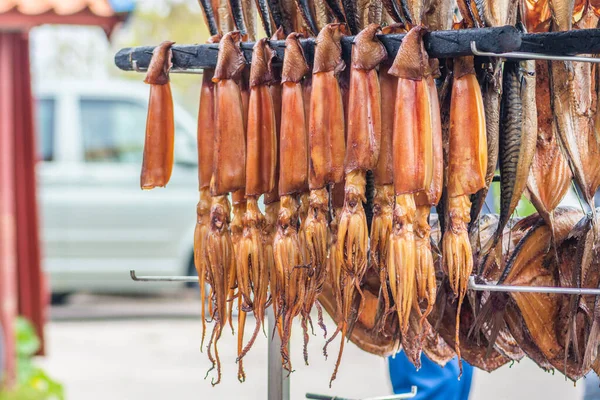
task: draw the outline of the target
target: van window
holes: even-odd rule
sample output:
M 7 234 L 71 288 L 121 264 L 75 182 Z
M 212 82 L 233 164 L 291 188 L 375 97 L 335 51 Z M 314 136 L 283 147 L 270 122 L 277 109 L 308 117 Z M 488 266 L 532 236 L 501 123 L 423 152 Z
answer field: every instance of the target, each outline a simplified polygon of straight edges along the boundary
M 55 100 L 51 98 L 43 98 L 37 100 L 36 115 L 37 143 L 37 159 L 43 161 L 52 161 L 53 157 L 55 121 Z
M 138 163 L 142 161 L 147 109 L 141 104 L 136 102 L 125 100 L 100 99 L 82 98 L 80 102 L 81 126 L 83 136 L 84 158 L 86 162 L 107 162 Z

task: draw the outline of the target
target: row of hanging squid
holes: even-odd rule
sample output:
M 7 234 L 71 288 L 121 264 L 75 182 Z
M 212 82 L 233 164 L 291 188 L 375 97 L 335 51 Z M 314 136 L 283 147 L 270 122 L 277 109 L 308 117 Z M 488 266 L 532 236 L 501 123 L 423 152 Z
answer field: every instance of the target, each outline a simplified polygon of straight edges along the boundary
M 347 338 L 374 354 L 390 355 L 402 348 L 418 367 L 421 351 L 442 365 L 456 355 L 488 372 L 527 355 L 545 369 L 557 368 L 573 380 L 600 366 L 597 355 L 600 327 L 600 304 L 594 297 L 467 292 L 469 278 L 508 284 L 598 287 L 600 276 L 595 255 L 597 237 L 593 197 L 600 183 L 600 115 L 597 111 L 598 69 L 589 63 L 510 60 L 469 56 L 439 60 L 428 57 L 423 36 L 429 31 L 511 25 L 533 32 L 597 28 L 600 9 L 595 1 L 539 0 L 461 0 L 341 1 L 256 2 L 264 29 L 275 40 L 285 40 L 285 55 L 281 61 L 267 38 L 256 40 L 249 66 L 239 45 L 255 38 L 256 13 L 251 2 L 230 0 L 225 10 L 220 3 L 200 2 L 212 35 L 208 42 L 219 46 L 216 68 L 204 70 L 198 120 L 199 192 L 193 253 L 200 283 L 203 333 L 208 319 L 214 322 L 212 332 L 201 340 L 217 375 L 213 385 L 222 380 L 218 341 L 237 307 L 238 380 L 245 381 L 243 361 L 264 326 L 267 307 L 272 307 L 277 326 L 266 336 L 280 336 L 282 366 L 291 373 L 290 340 L 294 320 L 300 320 L 304 336 L 304 360 L 308 364 L 307 344 L 314 310 L 326 338 L 324 356 L 330 343 L 339 336 L 340 346 L 331 381 L 335 380 Z M 141 185 L 144 190 L 167 185 L 172 170 L 174 127 L 169 75 L 172 41 L 156 46 L 145 81 L 151 85 Z M 556 208 L 574 181 L 593 213 L 588 216 L 577 210 Z M 500 216 L 481 214 L 498 164 L 500 172 Z M 406 32 L 397 54 L 391 58 L 376 35 Z M 511 217 L 524 194 L 539 212 L 519 221 Z M 341 39 L 355 33 L 350 62 L 343 61 Z M 325 329 L 321 304 L 337 324 L 333 334 Z M 247 313 L 254 315 L 255 327 L 251 337 L 243 338 Z M 315 33 L 314 57 L 307 57 L 303 40 Z

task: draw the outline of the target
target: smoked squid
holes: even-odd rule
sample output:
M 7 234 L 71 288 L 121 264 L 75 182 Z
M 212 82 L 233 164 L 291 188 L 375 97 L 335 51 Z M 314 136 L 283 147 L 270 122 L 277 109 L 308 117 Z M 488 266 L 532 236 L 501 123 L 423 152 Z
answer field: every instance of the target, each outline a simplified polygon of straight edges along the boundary
M 412 308 L 415 303 L 417 258 L 414 225 L 416 214 L 415 194 L 430 189 L 433 175 L 433 134 L 436 116 L 432 112 L 439 113 L 439 109 L 435 111 L 432 104 L 438 93 L 432 89 L 426 77 L 431 74 L 429 59 L 424 47 L 423 36 L 426 31 L 424 27 L 419 25 L 411 29 L 403 40 L 389 73 L 398 78 L 396 100 L 396 108 L 393 133 L 393 155 L 395 202 L 392 231 L 389 241 L 388 260 L 388 274 L 390 287 L 395 304 L 401 331 L 404 335 L 407 331 Z
M 286 369 L 291 371 L 291 361 L 288 353 L 288 349 L 293 319 L 302 313 L 305 339 L 304 357 L 307 364 L 305 308 L 310 303 L 306 299 L 309 284 L 306 280 L 306 254 L 303 250 L 298 233 L 299 205 L 297 196 L 306 190 L 308 175 L 308 130 L 303 83 L 303 79 L 310 72 L 300 41 L 303 35 L 292 32 L 286 39 L 286 47 L 282 72 L 281 115 L 279 166 L 279 193 L 281 201 L 274 244 L 275 266 L 275 277 L 272 281 L 272 294 L 278 315 L 282 316 L 282 340 L 281 351 L 283 363 Z
M 245 183 L 245 163 L 246 155 L 244 130 L 246 124 L 240 90 L 238 82 L 246 62 L 240 48 L 241 37 L 239 32 L 229 32 L 220 40 L 217 64 L 213 79 L 215 86 L 215 130 L 213 166 L 210 188 L 212 199 L 210 217 L 210 224 L 207 236 L 207 276 L 212 289 L 213 313 L 212 318 L 215 324 L 208 346 L 208 356 L 214 366 L 210 369 L 217 368 L 217 379 L 212 381 L 213 385 L 219 384 L 221 378 L 220 361 L 218 354 L 217 343 L 228 317 L 227 297 L 229 293 L 230 274 L 237 269 L 229 225 L 231 209 L 227 194 L 243 188 Z M 211 356 L 214 348 L 215 357 Z
M 173 165 L 174 137 L 174 125 L 173 102 L 169 80 L 169 71 L 172 65 L 172 53 L 171 48 L 174 42 L 165 41 L 154 49 L 151 61 L 144 82 L 151 85 L 147 119 L 140 187 L 145 190 L 166 186 L 171 176 Z
M 487 168 L 487 149 L 483 103 L 480 88 L 474 72 L 472 57 L 454 58 L 454 72 L 450 110 L 449 152 L 447 194 L 448 198 L 446 227 L 442 242 L 443 266 L 449 278 L 450 287 L 458 299 L 456 319 L 455 350 L 460 359 L 459 331 L 460 309 L 467 290 L 468 280 L 473 268 L 473 257 L 468 235 L 467 226 L 470 220 L 470 211 L 471 205 L 470 196 L 485 186 L 485 175 Z M 467 114 L 464 110 L 470 110 Z
M 194 264 L 198 275 L 201 300 L 202 335 L 201 348 L 203 347 L 206 328 L 206 298 L 205 283 L 207 270 L 206 265 L 207 233 L 209 228 L 211 200 L 210 191 L 210 180 L 212 175 L 215 131 L 215 105 L 214 84 L 212 80 L 215 70 L 207 68 L 203 72 L 203 77 L 200 95 L 200 102 L 198 116 L 197 136 L 198 148 L 198 161 L 199 201 L 197 205 L 197 221 L 194 234 Z M 208 43 L 216 43 L 220 40 L 220 36 L 214 36 L 209 39 Z
M 389 291 L 387 281 L 387 255 L 392 227 L 392 219 L 394 204 L 393 171 L 393 130 L 397 84 L 397 78 L 389 74 L 388 70 L 391 66 L 393 60 L 384 60 L 379 66 L 379 74 L 381 97 L 381 141 L 379 155 L 376 166 L 373 170 L 374 183 L 373 215 L 371 224 L 369 250 L 370 255 L 369 260 L 371 266 L 378 274 L 381 283 L 380 290 L 380 298 L 383 305 L 379 320 L 379 326 L 383 328 L 390 309 Z M 400 24 L 394 24 L 383 28 L 383 34 L 400 33 L 405 33 L 406 29 Z
M 309 134 L 309 185 L 310 191 L 309 210 L 302 234 L 305 243 L 309 266 L 308 270 L 298 271 L 298 275 L 311 273 L 317 281 L 323 281 L 327 275 L 329 234 L 328 219 L 330 198 L 328 188 L 342 181 L 344 169 L 345 143 L 345 131 L 344 112 L 341 89 L 338 80 L 338 74 L 344 70 L 345 65 L 341 57 L 341 39 L 347 32 L 344 24 L 329 24 L 323 28 L 317 37 L 311 87 L 308 130 Z M 335 293 L 340 298 L 341 294 Z
M 243 232 L 240 244 L 239 262 L 237 266 L 238 288 L 246 309 L 252 310 L 256 321 L 256 326 L 252 336 L 238 357 L 238 362 L 243 358 L 253 345 L 263 323 L 268 299 L 269 269 L 265 243 L 265 218 L 258 206 L 259 196 L 272 190 L 275 184 L 276 155 L 277 151 L 275 113 L 271 94 L 268 87 L 272 79 L 272 63 L 275 53 L 270 47 L 267 39 L 263 38 L 255 43 L 250 74 L 250 94 L 248 110 L 246 141 L 247 145 L 246 158 L 246 183 L 245 187 L 247 200 L 246 211 L 243 220 Z
M 433 73 L 438 73 L 438 67 L 437 60 L 430 60 L 431 71 L 424 78 L 428 86 L 428 93 L 430 98 L 431 132 L 431 143 L 432 149 L 431 158 L 432 170 L 430 183 L 424 190 L 416 193 L 415 198 L 416 211 L 414 227 L 416 251 L 416 295 L 418 304 L 425 300 L 427 304 L 420 320 L 421 324 L 432 310 L 436 297 L 436 289 L 437 285 L 432 254 L 429 219 L 431 207 L 435 206 L 439 203 L 442 194 L 443 176 L 442 131 L 440 109 Z
M 379 24 L 371 24 L 356 36 L 352 56 L 348 108 L 347 141 L 345 163 L 345 196 L 337 233 L 336 262 L 340 271 L 341 302 L 342 318 L 337 328 L 342 334 L 340 350 L 331 381 L 335 379 L 343 351 L 355 290 L 362 294 L 360 285 L 367 268 L 368 228 L 363 203 L 367 201 L 365 196 L 366 180 L 366 171 L 374 169 L 378 160 L 381 141 L 381 91 L 376 67 L 387 55 L 384 45 L 374 36 L 381 30 Z M 361 307 L 359 307 L 357 314 L 361 314 Z

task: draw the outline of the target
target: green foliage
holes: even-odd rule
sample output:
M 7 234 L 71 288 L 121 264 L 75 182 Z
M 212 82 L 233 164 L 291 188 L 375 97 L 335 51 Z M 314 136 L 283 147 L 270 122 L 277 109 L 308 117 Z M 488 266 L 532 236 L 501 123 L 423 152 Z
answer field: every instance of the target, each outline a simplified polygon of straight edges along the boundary
M 40 341 L 33 327 L 30 322 L 23 318 L 16 319 L 16 342 L 17 364 L 17 387 L 9 392 L 0 392 L 0 400 L 64 400 L 64 391 L 62 385 L 55 381 L 47 375 L 45 371 L 35 365 L 33 361 L 33 357 L 40 348 Z

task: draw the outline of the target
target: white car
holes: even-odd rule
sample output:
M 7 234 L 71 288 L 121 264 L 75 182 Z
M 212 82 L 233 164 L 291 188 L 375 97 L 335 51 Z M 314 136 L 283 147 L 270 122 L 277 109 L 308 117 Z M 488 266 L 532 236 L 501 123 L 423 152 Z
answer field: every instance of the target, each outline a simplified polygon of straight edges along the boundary
M 176 132 L 174 169 L 168 187 L 145 191 L 140 190 L 140 176 L 149 90 L 149 86 L 140 83 L 105 81 L 61 82 L 41 82 L 36 89 L 39 162 L 37 167 L 43 256 L 42 264 L 49 277 L 54 300 L 74 291 L 115 292 L 137 292 L 172 287 L 172 284 L 140 284 L 129 279 L 129 270 L 134 268 L 139 274 L 156 275 L 182 275 L 195 274 L 193 263 L 193 233 L 196 217 L 196 205 L 198 198 L 196 136 L 196 120 L 176 103 L 174 108 Z

